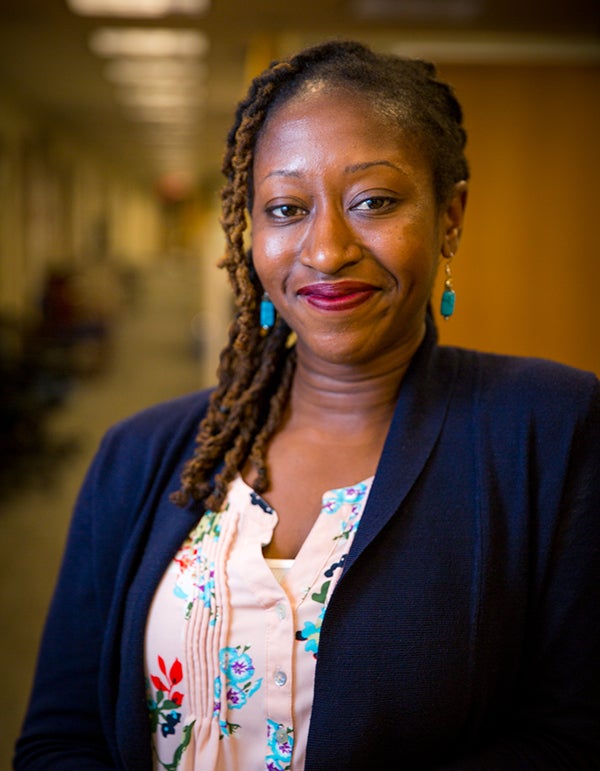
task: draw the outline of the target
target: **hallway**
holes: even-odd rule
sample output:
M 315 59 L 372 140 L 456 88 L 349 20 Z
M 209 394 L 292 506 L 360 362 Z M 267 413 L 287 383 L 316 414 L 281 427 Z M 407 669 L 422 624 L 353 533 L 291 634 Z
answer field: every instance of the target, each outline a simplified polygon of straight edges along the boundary
M 106 373 L 77 382 L 65 405 L 52 414 L 50 426 L 53 440 L 77 445 L 76 450 L 68 451 L 53 466 L 55 473 L 50 481 L 42 475 L 36 480 L 36 468 L 31 468 L 31 482 L 0 501 L 0 614 L 2 630 L 0 637 L 0 680 L 5 705 L 0 742 L 0 770 L 9 769 L 13 746 L 26 707 L 40 633 L 57 572 L 73 503 L 86 470 L 100 438 L 110 424 L 146 406 L 196 389 L 202 385 L 203 369 L 194 344 L 192 321 L 198 309 L 198 270 L 195 264 L 178 262 L 153 267 L 141 279 L 138 301 L 123 314 L 116 336 L 112 362 Z

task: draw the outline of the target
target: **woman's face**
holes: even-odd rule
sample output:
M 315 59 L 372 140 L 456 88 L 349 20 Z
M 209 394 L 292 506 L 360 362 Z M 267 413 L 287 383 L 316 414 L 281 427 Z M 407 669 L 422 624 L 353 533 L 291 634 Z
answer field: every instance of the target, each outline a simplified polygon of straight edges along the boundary
M 436 205 L 429 164 L 414 144 L 407 142 L 398 126 L 379 112 L 366 99 L 326 86 L 317 86 L 283 104 L 268 120 L 257 143 L 253 171 L 252 244 L 254 264 L 261 283 L 278 311 L 298 337 L 298 354 L 337 364 L 360 364 L 389 361 L 419 343 L 423 333 L 425 313 L 442 249 L 456 251 L 465 197 L 457 193 L 448 205 Z

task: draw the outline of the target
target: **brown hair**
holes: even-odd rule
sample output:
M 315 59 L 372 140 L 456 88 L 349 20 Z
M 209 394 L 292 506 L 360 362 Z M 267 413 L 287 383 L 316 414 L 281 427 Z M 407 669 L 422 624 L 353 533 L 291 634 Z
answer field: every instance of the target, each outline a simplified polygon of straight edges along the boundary
M 280 422 L 288 397 L 295 365 L 295 347 L 288 345 L 290 330 L 280 317 L 267 335 L 261 334 L 258 318 L 262 288 L 253 268 L 251 251 L 245 249 L 244 236 L 252 203 L 252 166 L 257 140 L 269 115 L 310 83 L 320 81 L 359 92 L 399 122 L 399 126 L 417 141 L 431 163 L 435 196 L 439 204 L 447 198 L 454 183 L 469 177 L 464 151 L 466 136 L 462 123 L 462 110 L 450 87 L 436 79 L 436 69 L 431 63 L 376 53 L 358 42 L 332 41 L 304 50 L 286 61 L 276 62 L 251 82 L 247 95 L 238 105 L 233 125 L 228 135 L 222 170 L 227 180 L 222 192 L 222 224 L 226 239 L 226 253 L 220 264 L 228 271 L 235 297 L 235 314 L 218 368 L 218 382 L 199 430 L 195 455 L 184 467 L 180 489 L 171 499 L 183 506 L 192 499 L 215 511 L 223 504 L 229 483 L 250 460 L 257 473 L 253 486 L 258 493 L 267 490 L 266 445 Z

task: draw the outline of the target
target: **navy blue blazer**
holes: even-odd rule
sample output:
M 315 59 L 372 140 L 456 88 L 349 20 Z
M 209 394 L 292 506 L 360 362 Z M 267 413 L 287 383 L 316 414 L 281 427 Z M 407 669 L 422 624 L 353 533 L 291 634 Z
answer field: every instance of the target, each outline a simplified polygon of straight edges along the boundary
M 306 771 L 370 771 L 381 768 L 508 771 L 600 768 L 599 686 L 600 486 L 600 388 L 595 376 L 541 360 L 494 356 L 437 345 L 432 324 L 405 377 L 370 496 L 341 578 L 331 598 L 322 627 L 307 752 Z M 76 507 L 61 572 L 45 630 L 31 702 L 17 749 L 15 769 L 147 771 L 153 765 L 144 690 L 143 653 L 145 620 L 154 590 L 170 560 L 202 512 L 194 504 L 183 511 L 169 502 L 185 460 L 191 455 L 198 423 L 206 407 L 208 393 L 199 393 L 148 410 L 109 430 L 88 473 Z

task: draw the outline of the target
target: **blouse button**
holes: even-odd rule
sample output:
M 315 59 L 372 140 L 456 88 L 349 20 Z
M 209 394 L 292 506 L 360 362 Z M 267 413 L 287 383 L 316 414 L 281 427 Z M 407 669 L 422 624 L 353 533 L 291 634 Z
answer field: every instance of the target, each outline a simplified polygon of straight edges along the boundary
M 281 670 L 276 670 L 273 677 L 274 681 L 277 686 L 281 687 L 285 685 L 287 681 L 287 675 Z
M 277 730 L 275 736 L 278 744 L 283 744 L 287 743 L 288 739 L 288 732 L 284 726 L 280 726 Z
M 276 613 L 278 618 L 281 620 L 285 619 L 286 615 L 286 608 L 284 603 L 282 602 L 278 602 L 275 607 Z

